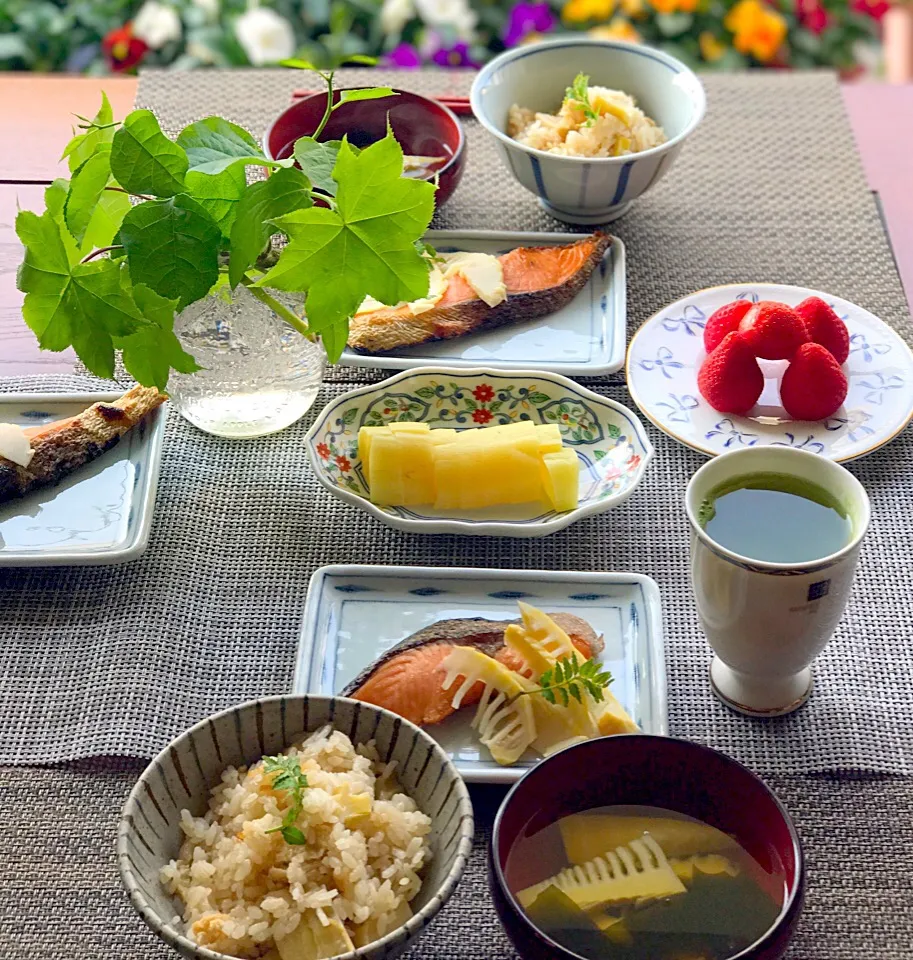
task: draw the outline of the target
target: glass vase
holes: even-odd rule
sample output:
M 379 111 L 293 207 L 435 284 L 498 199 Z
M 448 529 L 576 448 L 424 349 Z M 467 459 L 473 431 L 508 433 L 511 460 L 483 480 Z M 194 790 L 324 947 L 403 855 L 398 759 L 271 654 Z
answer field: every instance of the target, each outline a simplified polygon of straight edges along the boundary
M 184 347 L 204 369 L 192 374 L 173 374 L 167 389 L 177 410 L 190 422 L 207 433 L 230 438 L 259 437 L 280 431 L 300 419 L 312 406 L 325 375 L 326 355 L 321 342 L 302 335 L 241 285 L 234 291 L 211 295 L 193 304 L 176 316 L 174 331 Z M 302 316 L 303 296 L 269 291 L 270 296 L 298 316 Z

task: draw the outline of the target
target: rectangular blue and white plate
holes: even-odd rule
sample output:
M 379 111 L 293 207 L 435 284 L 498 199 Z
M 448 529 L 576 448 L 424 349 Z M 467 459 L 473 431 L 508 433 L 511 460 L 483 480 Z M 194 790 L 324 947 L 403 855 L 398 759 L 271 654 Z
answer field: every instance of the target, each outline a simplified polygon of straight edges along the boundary
M 118 444 L 93 461 L 75 471 L 56 485 L 39 489 L 23 498 L 0 504 L 0 566 L 102 565 L 126 562 L 141 557 L 147 546 L 161 461 L 166 411 L 160 407 L 124 436 Z M 69 394 L 0 394 L 0 422 L 36 426 L 78 414 L 95 402 L 115 400 L 121 393 L 77 393 Z
M 440 620 L 469 617 L 511 620 L 518 616 L 516 600 L 524 600 L 545 611 L 573 613 L 588 621 L 606 639 L 602 661 L 614 678 L 612 690 L 645 733 L 667 734 L 666 678 L 659 589 L 651 578 L 637 574 L 352 565 L 332 565 L 318 569 L 310 581 L 293 682 L 293 693 L 335 694 L 385 651 L 413 633 Z M 460 711 L 443 723 L 427 728 L 451 756 L 467 782 L 508 783 L 518 780 L 537 759 L 533 755 L 508 768 L 495 763 L 470 728 L 471 711 Z
M 338 362 L 355 366 L 390 369 L 402 369 L 441 364 L 456 368 L 485 366 L 502 370 L 533 369 L 573 376 L 601 376 L 618 371 L 624 364 L 626 341 L 626 306 L 625 251 L 622 241 L 614 236 L 603 259 L 583 289 L 566 307 L 542 318 L 473 333 L 460 337 L 401 348 L 382 355 L 365 355 L 346 349 Z M 440 252 L 464 251 L 501 254 L 520 246 L 549 246 L 577 241 L 582 235 L 564 233 L 431 230 L 425 238 Z

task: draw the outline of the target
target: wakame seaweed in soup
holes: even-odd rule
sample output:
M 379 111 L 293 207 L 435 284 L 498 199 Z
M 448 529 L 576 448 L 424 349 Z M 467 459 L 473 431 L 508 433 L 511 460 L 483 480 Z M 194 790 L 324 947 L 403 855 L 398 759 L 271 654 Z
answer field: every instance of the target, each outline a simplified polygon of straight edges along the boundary
M 541 830 L 521 835 L 509 853 L 506 866 L 507 885 L 533 924 L 554 941 L 589 960 L 724 960 L 745 949 L 768 931 L 782 911 L 786 886 L 785 873 L 772 848 L 768 852 L 768 863 L 763 865 L 727 834 L 700 821 L 669 810 L 645 806 L 606 806 L 563 818 Z

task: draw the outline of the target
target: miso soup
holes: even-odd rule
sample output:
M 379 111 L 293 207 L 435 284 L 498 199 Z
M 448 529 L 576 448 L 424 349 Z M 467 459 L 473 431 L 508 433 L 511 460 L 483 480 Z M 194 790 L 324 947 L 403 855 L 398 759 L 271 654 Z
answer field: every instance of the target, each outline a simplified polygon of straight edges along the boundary
M 766 850 L 762 864 L 726 833 L 680 813 L 648 806 L 606 806 L 562 818 L 543 829 L 521 835 L 509 852 L 505 871 L 508 886 L 533 924 L 555 942 L 589 960 L 724 960 L 745 949 L 769 930 L 783 909 L 786 887 L 785 871 L 773 848 Z

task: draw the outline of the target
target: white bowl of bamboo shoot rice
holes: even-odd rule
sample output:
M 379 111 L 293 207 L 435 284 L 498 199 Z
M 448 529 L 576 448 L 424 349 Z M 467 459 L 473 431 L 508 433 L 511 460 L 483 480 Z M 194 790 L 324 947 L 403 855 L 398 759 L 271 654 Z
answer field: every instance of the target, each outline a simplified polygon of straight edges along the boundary
M 174 740 L 144 771 L 125 804 L 118 832 L 118 856 L 122 879 L 132 902 L 146 923 L 181 955 L 194 960 L 324 960 L 331 957 L 382 959 L 398 956 L 420 935 L 456 888 L 472 846 L 472 806 L 466 786 L 447 755 L 426 732 L 386 710 L 343 698 L 289 695 L 252 701 L 207 718 Z
M 508 170 L 551 216 L 568 223 L 594 225 L 610 222 L 624 214 L 633 202 L 665 176 L 687 139 L 700 123 L 705 111 L 705 92 L 696 74 L 668 53 L 639 44 L 567 35 L 552 40 L 508 50 L 481 68 L 473 83 L 470 98 L 474 115 L 491 136 Z

